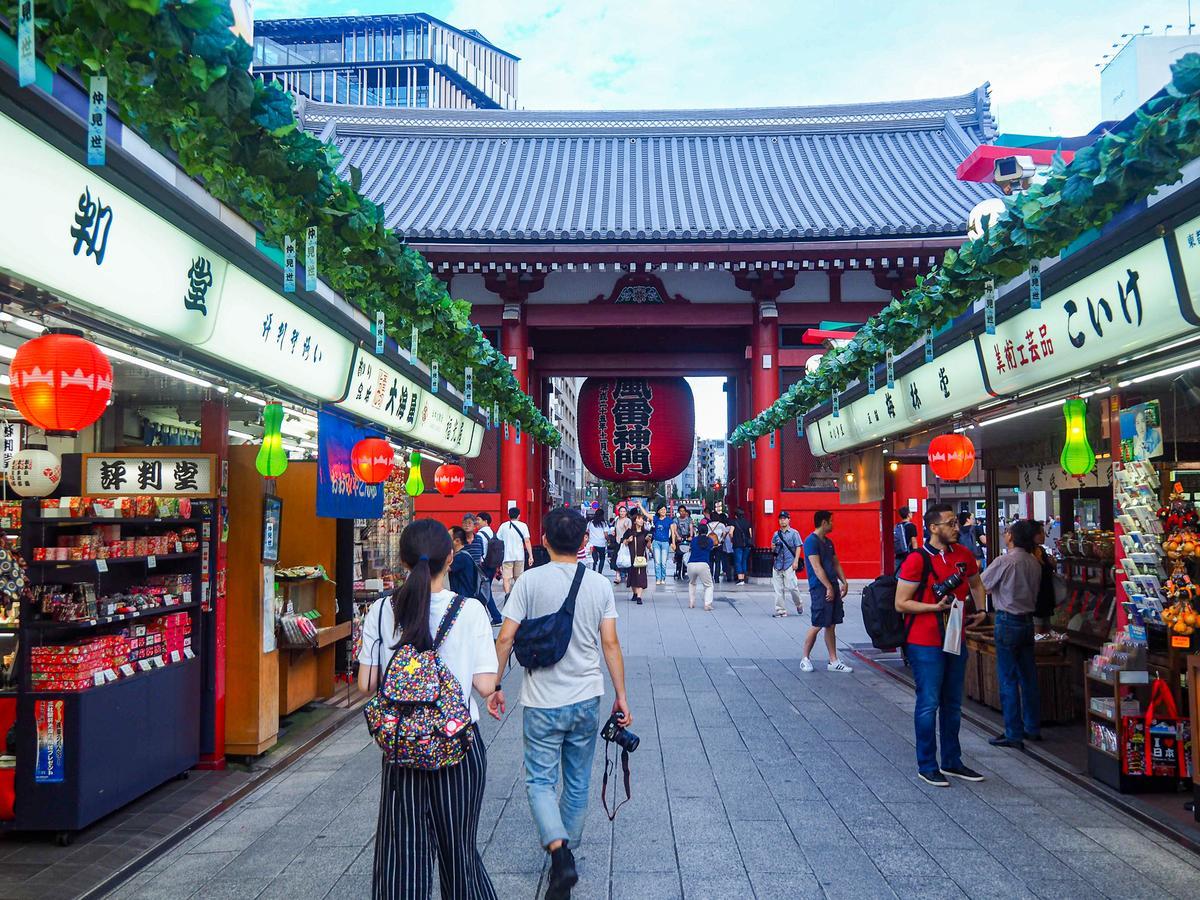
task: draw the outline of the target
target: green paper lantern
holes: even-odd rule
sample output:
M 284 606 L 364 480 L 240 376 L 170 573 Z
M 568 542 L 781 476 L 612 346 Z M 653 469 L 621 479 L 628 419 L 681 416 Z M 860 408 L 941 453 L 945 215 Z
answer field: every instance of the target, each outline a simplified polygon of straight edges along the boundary
M 281 427 L 283 416 L 282 404 L 270 403 L 265 406 L 263 412 L 263 435 L 261 447 L 256 459 L 256 469 L 263 477 L 275 478 L 283 474 L 287 467 L 288 461 L 283 446 Z
M 1065 401 L 1063 409 L 1066 427 L 1066 439 L 1060 460 L 1063 471 L 1075 477 L 1082 477 L 1090 473 L 1095 466 L 1096 458 L 1087 436 L 1087 402 L 1077 397 Z
M 405 487 L 406 493 L 411 496 L 416 497 L 423 493 L 425 488 L 421 472 L 421 455 L 419 451 L 412 451 L 409 458 L 409 472 Z

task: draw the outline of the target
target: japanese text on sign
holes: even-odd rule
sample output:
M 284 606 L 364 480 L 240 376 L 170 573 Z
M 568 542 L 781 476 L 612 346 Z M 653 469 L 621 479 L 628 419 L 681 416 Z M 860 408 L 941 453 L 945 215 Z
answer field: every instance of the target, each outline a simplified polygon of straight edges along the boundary
M 619 474 L 630 472 L 648 474 L 652 471 L 651 458 L 651 445 L 652 431 L 650 424 L 654 409 L 652 404 L 653 388 L 642 379 L 616 379 L 612 390 L 613 446 L 613 470 Z
M 84 477 L 85 493 L 92 495 L 178 494 L 201 496 L 211 496 L 213 492 L 212 458 L 206 455 L 181 457 L 163 456 L 149 457 L 86 455 L 84 462 Z
M 107 90 L 107 76 L 92 76 L 89 82 L 89 104 L 87 142 L 87 161 L 89 166 L 104 166 L 106 158 Z

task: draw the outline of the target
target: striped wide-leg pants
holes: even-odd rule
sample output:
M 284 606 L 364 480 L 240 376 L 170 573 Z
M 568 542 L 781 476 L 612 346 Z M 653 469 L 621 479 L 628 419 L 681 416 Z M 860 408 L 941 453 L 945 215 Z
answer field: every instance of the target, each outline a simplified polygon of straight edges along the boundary
M 376 900 L 427 900 L 431 897 L 433 863 L 436 852 L 442 900 L 499 900 L 476 848 L 476 837 L 486 777 L 486 753 L 477 727 L 473 725 L 474 739 L 466 756 L 459 765 L 436 771 L 423 771 L 384 763 L 374 860 L 372 897 Z

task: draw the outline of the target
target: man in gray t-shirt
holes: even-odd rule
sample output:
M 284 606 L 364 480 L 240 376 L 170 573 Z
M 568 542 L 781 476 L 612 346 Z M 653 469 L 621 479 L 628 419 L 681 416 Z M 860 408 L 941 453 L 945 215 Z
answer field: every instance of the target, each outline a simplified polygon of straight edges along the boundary
M 603 575 L 585 568 L 576 599 L 570 644 L 561 660 L 552 666 L 526 671 L 521 694 L 527 794 L 542 845 L 550 854 L 552 862 L 546 898 L 567 898 L 578 878 L 571 849 L 578 847 L 586 817 L 592 764 L 599 727 L 599 704 L 605 688 L 599 660 L 602 652 L 617 696 L 612 709 L 627 727 L 633 721 L 626 701 L 623 660 L 616 629 L 617 614 L 611 585 Z M 543 517 L 543 543 L 551 563 L 528 571 L 515 584 L 504 610 L 504 621 L 495 647 L 500 661 L 496 692 L 488 697 L 488 711 L 498 719 L 505 709 L 505 698 L 499 684 L 521 622 L 557 612 L 563 606 L 579 566 L 576 554 L 586 539 L 586 522 L 578 511 L 559 507 Z M 561 797 L 556 797 L 560 766 L 563 786 Z

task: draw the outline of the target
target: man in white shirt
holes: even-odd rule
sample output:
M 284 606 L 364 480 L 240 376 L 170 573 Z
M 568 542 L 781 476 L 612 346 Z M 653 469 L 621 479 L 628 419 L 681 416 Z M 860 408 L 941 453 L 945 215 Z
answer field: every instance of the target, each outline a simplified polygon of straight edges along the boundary
M 504 542 L 505 550 L 502 571 L 504 589 L 506 596 L 511 592 L 514 581 L 519 578 L 527 567 L 532 565 L 532 547 L 528 525 L 520 521 L 520 513 L 518 507 L 511 507 L 508 511 L 508 521 L 501 524 L 495 535 Z
M 571 849 L 579 846 L 588 808 L 589 788 L 604 681 L 599 665 L 602 650 L 616 696 L 612 711 L 626 728 L 632 723 L 625 691 L 623 658 L 616 630 L 617 613 L 612 589 L 604 576 L 584 568 L 576 599 L 570 642 L 563 657 L 553 665 L 526 671 L 522 684 L 523 726 L 527 794 L 542 845 L 552 857 L 547 900 L 567 899 L 578 878 Z M 522 622 L 558 612 L 565 602 L 579 567 L 576 554 L 586 538 L 585 522 L 580 512 L 558 507 L 543 517 L 543 544 L 550 556 L 550 564 L 534 569 L 518 581 L 504 611 L 505 619 L 496 644 L 500 664 L 497 687 Z M 488 698 L 488 710 L 495 716 L 506 708 L 502 690 Z M 561 798 L 555 796 L 561 768 L 563 788 Z

